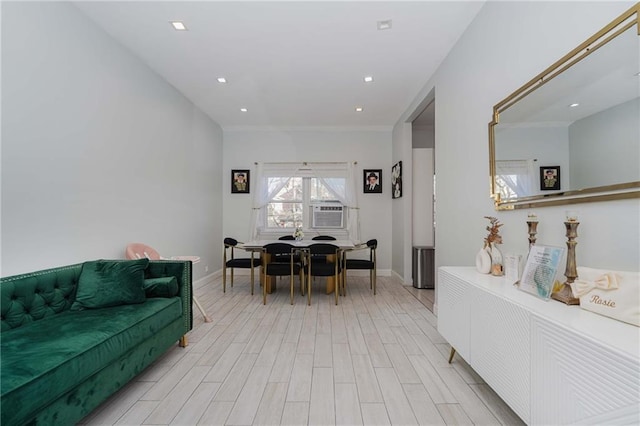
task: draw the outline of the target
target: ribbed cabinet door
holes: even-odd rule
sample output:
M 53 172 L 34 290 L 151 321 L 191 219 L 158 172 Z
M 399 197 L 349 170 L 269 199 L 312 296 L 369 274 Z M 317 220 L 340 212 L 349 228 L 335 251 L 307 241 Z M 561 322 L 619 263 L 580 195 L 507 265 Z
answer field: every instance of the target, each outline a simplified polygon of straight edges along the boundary
M 577 334 L 535 315 L 532 319 L 532 424 L 568 424 L 573 423 L 599 425 L 640 424 L 640 366 L 637 361 L 604 347 L 600 343 Z
M 470 365 L 526 423 L 530 422 L 530 313 L 526 310 L 511 302 L 481 290 L 477 289 L 472 294 L 470 338 L 471 342 Z
M 456 350 L 458 354 L 468 361 L 469 359 L 469 329 L 470 325 L 469 294 L 472 289 L 470 284 L 445 270 L 439 269 L 438 294 L 438 312 L 437 323 L 438 331 Z

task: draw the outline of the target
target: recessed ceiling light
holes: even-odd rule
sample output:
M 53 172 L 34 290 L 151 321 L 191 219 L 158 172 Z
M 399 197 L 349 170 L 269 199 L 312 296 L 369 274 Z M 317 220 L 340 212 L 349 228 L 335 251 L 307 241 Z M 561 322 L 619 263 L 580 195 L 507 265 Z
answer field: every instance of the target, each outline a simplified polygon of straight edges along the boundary
M 374 81 L 372 80 L 374 80 L 372 76 L 365 76 L 363 79 L 365 83 L 369 83 Z
M 227 82 L 226 78 L 222 77 L 218 77 L 217 80 L 220 83 L 225 83 Z
M 244 108 L 240 108 L 240 111 L 243 112 L 248 112 L 248 109 L 243 107 Z
M 355 110 L 357 112 L 361 112 L 363 111 L 363 107 L 356 107 Z
M 388 19 L 390 20 L 377 21 L 377 29 L 380 30 L 387 30 L 392 28 L 392 20 Z
M 175 30 L 180 31 L 186 31 L 187 29 L 184 23 L 180 21 L 170 21 L 171 25 L 173 26 Z
M 579 103 L 573 103 L 568 106 L 571 108 L 573 108 L 579 106 Z
M 636 76 L 640 76 L 640 72 L 638 72 L 634 75 Z

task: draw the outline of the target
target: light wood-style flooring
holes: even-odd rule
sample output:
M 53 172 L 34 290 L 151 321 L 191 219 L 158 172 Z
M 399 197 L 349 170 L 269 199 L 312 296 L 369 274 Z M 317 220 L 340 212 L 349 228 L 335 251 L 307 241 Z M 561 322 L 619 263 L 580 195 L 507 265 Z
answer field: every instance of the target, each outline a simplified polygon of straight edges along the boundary
M 429 296 L 420 296 L 422 303 L 412 293 L 415 289 L 406 287 L 392 277 L 379 277 L 376 297 L 369 289 L 368 277 L 354 276 L 348 278 L 348 293 L 336 307 L 334 296 L 323 293 L 323 279 L 315 279 L 311 306 L 297 293 L 294 306 L 289 304 L 288 281 L 281 281 L 264 307 L 258 284 L 254 297 L 249 294 L 249 276 L 236 275 L 234 287 L 222 292 L 221 277 L 200 281 L 193 290 L 214 321 L 206 324 L 194 305 L 194 328 L 189 334 L 188 348 L 173 347 L 165 355 L 83 420 L 80 424 L 93 425 L 417 425 L 519 425 L 524 424 L 462 359 L 456 355 L 452 364 L 447 363 L 450 347 L 436 330 L 436 318 L 429 309 Z

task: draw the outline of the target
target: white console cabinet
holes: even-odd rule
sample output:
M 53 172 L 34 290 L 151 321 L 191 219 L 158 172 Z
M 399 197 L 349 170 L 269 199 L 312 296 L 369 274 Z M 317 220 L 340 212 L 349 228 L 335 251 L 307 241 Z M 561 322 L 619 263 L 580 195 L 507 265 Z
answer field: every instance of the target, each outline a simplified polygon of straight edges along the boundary
M 488 384 L 526 423 L 536 425 L 585 424 L 599 425 L 640 424 L 640 328 L 583 310 L 578 306 L 569 306 L 553 300 L 545 301 L 506 283 L 504 278 L 477 273 L 473 267 L 440 267 L 439 271 L 438 290 L 438 331 Z

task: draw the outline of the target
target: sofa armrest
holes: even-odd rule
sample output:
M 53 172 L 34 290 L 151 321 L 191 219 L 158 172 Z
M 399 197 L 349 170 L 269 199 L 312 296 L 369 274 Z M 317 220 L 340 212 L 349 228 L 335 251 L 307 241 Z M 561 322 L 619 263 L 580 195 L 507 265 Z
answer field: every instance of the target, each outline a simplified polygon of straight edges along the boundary
M 184 323 L 184 332 L 185 336 L 192 328 L 193 324 L 192 299 L 192 261 L 166 260 L 151 260 L 145 272 L 145 278 L 157 278 L 171 276 L 175 276 L 178 282 L 179 290 L 178 296 L 181 298 L 182 303 Z

